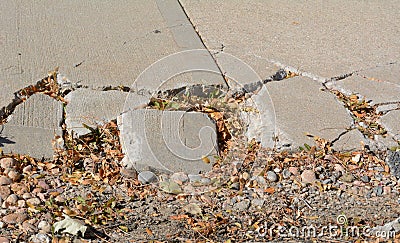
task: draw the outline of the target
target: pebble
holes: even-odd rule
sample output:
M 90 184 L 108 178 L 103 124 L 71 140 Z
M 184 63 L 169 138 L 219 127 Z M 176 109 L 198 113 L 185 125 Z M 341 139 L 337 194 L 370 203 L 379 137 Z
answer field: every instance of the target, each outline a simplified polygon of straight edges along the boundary
M 4 169 L 10 168 L 14 167 L 17 163 L 17 161 L 15 159 L 11 158 L 4 158 L 0 159 L 0 166 Z
M 153 182 L 157 180 L 157 177 L 153 172 L 149 171 L 143 171 L 138 174 L 138 180 L 143 184 L 147 184 Z
M 383 192 L 383 187 L 382 186 L 378 186 L 374 188 L 373 189 L 373 194 L 374 192 L 377 196 L 381 196 Z
M 25 221 L 24 221 L 22 225 L 24 229 L 25 230 L 29 232 L 36 232 L 37 230 L 37 228 L 31 223 L 27 221 L 29 220 Z
M 38 229 L 42 231 L 42 233 L 47 233 L 51 231 L 51 226 L 48 222 L 43 220 L 44 221 L 40 221 L 38 225 Z
M 288 169 L 284 169 L 282 172 L 282 176 L 285 180 L 286 179 L 290 178 L 291 174 L 292 174 Z
M 8 238 L 1 236 L 0 237 L 0 243 L 9 243 L 10 242 Z
M 26 206 L 26 204 L 25 200 L 18 200 L 17 203 L 18 207 L 22 208 Z
M 30 205 L 36 206 L 40 205 L 40 201 L 41 202 L 39 198 L 33 197 L 35 198 L 31 198 L 26 200 L 27 204 L 32 204 Z
M 32 171 L 32 165 L 28 165 L 23 168 L 23 173 L 28 174 Z
M 266 174 L 267 181 L 268 180 L 272 182 L 276 182 L 278 179 L 278 178 L 275 172 L 273 171 L 268 171 Z
M 36 243 L 50 243 L 51 240 L 50 237 L 45 234 L 39 233 L 35 235 L 34 235 L 29 238 L 29 242 Z
M 24 213 L 12 213 L 3 217 L 3 221 L 8 224 L 12 224 L 21 223 L 27 219 L 27 215 Z
M 59 195 L 57 196 L 56 196 L 54 200 L 59 203 L 61 203 L 65 202 L 65 198 L 63 196 Z
M 44 180 L 40 180 L 38 183 L 38 186 L 44 189 L 45 190 L 51 189 L 50 188 L 50 187 Z
M 265 184 L 266 186 L 266 181 L 264 177 L 262 176 L 256 176 L 252 178 L 252 180 L 257 181 L 258 185 L 264 186 Z
M 280 173 L 281 171 L 281 169 L 277 167 L 276 168 L 275 167 L 273 171 L 276 173 Z
M 384 186 L 383 189 L 383 194 L 387 195 L 391 193 L 391 187 L 389 186 Z
M 262 207 L 264 204 L 265 200 L 264 199 L 260 199 L 256 198 L 251 201 L 251 206 L 254 207 L 259 208 L 257 207 Z
M 21 175 L 20 173 L 14 170 L 12 170 L 7 173 L 9 174 L 7 174 L 10 179 L 15 182 L 20 180 L 22 176 Z
M 331 184 L 332 182 L 333 181 L 329 178 L 324 180 L 323 179 L 322 184 Z
M 233 183 L 232 183 L 230 187 L 231 189 L 235 190 L 239 190 L 240 188 L 240 184 L 237 182 Z
M 28 199 L 32 198 L 32 194 L 27 192 L 23 194 L 22 197 L 22 198 L 26 200 L 27 199 Z
M 241 174 L 241 178 L 242 178 L 247 181 L 250 177 L 249 173 L 245 172 L 243 172 L 242 176 Z
M 7 186 L 0 186 L 0 197 L 3 201 L 4 200 L 11 194 L 11 191 L 9 187 Z
M 360 180 L 365 183 L 369 183 L 370 181 L 370 177 L 366 175 L 365 175 L 361 177 Z
M 302 182 L 306 183 L 310 183 L 310 184 L 316 181 L 316 176 L 314 172 L 315 171 L 309 170 L 305 170 L 301 175 Z
M 300 174 L 299 173 L 299 171 L 298 167 L 289 167 L 288 170 L 291 174 L 296 175 Z
M 12 194 L 10 195 L 9 195 L 5 201 L 8 205 L 15 205 L 17 203 L 18 199 L 17 195 L 13 194 Z
M 245 200 L 238 202 L 234 205 L 234 209 L 241 211 L 247 210 L 249 208 L 250 202 L 248 199 L 245 199 Z
M 183 172 L 177 172 L 173 174 L 172 174 L 170 178 L 172 180 L 178 183 L 184 183 L 188 181 L 189 179 L 187 175 Z
M 12 182 L 13 181 L 9 178 L 5 176 L 1 176 L 0 179 L 0 186 L 3 185 L 10 185 Z
M 363 182 L 359 180 L 355 180 L 353 183 L 353 185 L 357 186 L 361 186 L 365 184 Z
M 341 177 L 340 178 L 341 181 L 350 183 L 354 181 L 355 179 L 355 178 L 352 174 L 348 173 L 345 174 Z
M 341 173 L 345 173 L 345 170 L 341 164 L 335 164 L 334 167 L 335 172 L 336 171 L 340 171 Z

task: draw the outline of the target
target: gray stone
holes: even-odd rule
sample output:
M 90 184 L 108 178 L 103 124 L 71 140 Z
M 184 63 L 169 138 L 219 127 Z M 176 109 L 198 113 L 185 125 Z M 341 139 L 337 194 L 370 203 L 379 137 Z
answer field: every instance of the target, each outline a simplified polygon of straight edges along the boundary
M 182 172 L 177 172 L 172 175 L 171 175 L 170 179 L 176 182 L 180 182 L 183 183 L 187 182 L 189 178 L 187 177 L 189 176 Z
M 284 169 L 282 172 L 282 176 L 285 180 L 286 179 L 290 178 L 291 174 L 291 173 L 288 169 Z
M 360 180 L 365 183 L 369 183 L 370 181 L 370 177 L 366 175 L 365 175 L 361 177 Z
M 268 180 L 272 182 L 276 182 L 278 179 L 278 177 L 275 172 L 271 171 L 268 171 L 266 174 L 267 181 Z
M 233 208 L 239 211 L 243 211 L 248 209 L 250 205 L 250 200 L 246 199 L 245 199 L 241 201 L 236 203 L 235 204 Z
M 373 192 L 378 196 L 381 196 L 383 193 L 383 187 L 382 186 L 378 186 L 373 188 Z
M 258 185 L 262 186 L 266 185 L 266 181 L 264 177 L 262 176 L 255 176 L 250 179 L 256 181 L 257 181 Z
M 120 117 L 118 122 L 121 132 L 120 138 L 122 143 L 123 151 L 127 156 L 128 160 L 125 166 L 129 167 L 133 167 L 140 171 L 150 167 L 157 170 L 170 172 L 181 171 L 186 173 L 197 174 L 202 171 L 209 171 L 214 161 L 214 156 L 218 154 L 216 128 L 214 123 L 206 114 L 195 112 L 173 111 L 148 110 L 136 110 L 125 113 Z M 204 163 L 203 157 L 208 157 L 212 163 Z
M 8 119 L 8 120 L 0 134 L 0 148 L 6 153 L 11 153 L 28 154 L 33 157 L 40 158 L 44 157 L 48 159 L 53 157 L 54 152 L 52 142 L 56 135 L 62 136 L 62 130 L 60 126 L 63 116 L 63 108 L 62 103 L 46 95 L 40 94 L 34 94 L 23 103 L 16 107 L 15 111 Z
M 390 169 L 390 173 L 398 179 L 400 179 L 400 151 L 388 151 L 388 155 L 385 161 L 387 161 L 386 162 Z
M 264 204 L 265 200 L 263 199 L 256 198 L 251 201 L 251 206 L 254 207 L 262 207 Z
M 138 174 L 138 180 L 143 184 L 147 184 L 153 182 L 157 180 L 157 177 L 153 172 L 149 171 L 143 171 Z

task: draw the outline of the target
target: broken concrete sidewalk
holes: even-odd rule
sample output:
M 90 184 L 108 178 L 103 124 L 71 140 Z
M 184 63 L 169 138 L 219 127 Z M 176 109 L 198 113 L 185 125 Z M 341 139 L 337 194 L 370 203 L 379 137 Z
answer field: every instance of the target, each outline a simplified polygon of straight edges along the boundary
M 357 150 L 361 141 L 368 144 L 370 141 L 354 128 L 354 120 L 337 97 L 326 89 L 327 84 L 336 89 L 359 94 L 377 102 L 394 102 L 387 107 L 380 120 L 391 138 L 382 141 L 383 148 L 391 147 L 400 139 L 398 82 L 399 40 L 398 36 L 399 22 L 392 19 L 398 14 L 396 1 L 366 3 L 341 1 L 326 3 L 263 1 L 233 4 L 229 1 L 214 2 L 185 0 L 152 0 L 144 2 L 105 1 L 101 3 L 66 1 L 59 3 L 47 0 L 33 3 L 12 1 L 4 2 L 0 27 L 0 43 L 5 45 L 0 51 L 2 58 L 0 62 L 0 108 L 6 106 L 14 97 L 14 92 L 35 82 L 57 65 L 65 78 L 59 80 L 61 86 L 69 84 L 73 87 L 66 97 L 65 122 L 67 129 L 80 135 L 89 131 L 81 124 L 93 125 L 109 121 L 124 113 L 129 122 L 141 120 L 137 123 L 127 125 L 121 140 L 130 144 L 124 137 L 133 131 L 142 136 L 139 130 L 160 119 L 159 115 L 137 116 L 158 111 L 143 111 L 151 96 L 158 91 L 178 88 L 194 84 L 219 85 L 224 90 L 268 78 L 281 68 L 292 71 L 295 75 L 283 80 L 270 82 L 264 85 L 264 91 L 252 97 L 261 112 L 260 120 L 248 119 L 250 127 L 249 136 L 254 136 L 266 146 L 275 146 L 277 140 L 283 148 L 296 149 L 305 143 L 314 143 L 304 134 L 309 133 L 335 142 L 334 147 L 339 150 Z M 61 133 L 60 123 L 63 119 L 62 103 L 40 95 L 33 96 L 19 106 L 1 132 L 0 146 L 3 150 L 30 154 L 34 156 L 51 157 L 51 138 Z M 143 155 L 161 160 L 168 157 L 162 164 L 172 171 L 175 158 L 164 149 L 157 147 L 161 141 L 157 134 L 153 134 L 154 144 L 142 147 Z M 204 114 L 185 113 L 193 124 L 193 142 L 200 127 L 210 125 Z M 191 167 L 177 162 L 177 168 L 190 171 L 194 168 L 199 171 L 210 168 L 197 158 Z M 133 165 L 148 163 L 153 167 L 157 167 L 156 161 L 133 160 Z M 165 116 L 176 122 L 179 112 L 172 112 Z M 177 131 L 189 126 L 176 123 Z M 214 137 L 205 144 L 215 144 Z M 128 157 L 136 157 L 127 149 Z M 156 151 L 153 157 L 148 151 Z M 157 131 L 145 130 L 151 134 Z

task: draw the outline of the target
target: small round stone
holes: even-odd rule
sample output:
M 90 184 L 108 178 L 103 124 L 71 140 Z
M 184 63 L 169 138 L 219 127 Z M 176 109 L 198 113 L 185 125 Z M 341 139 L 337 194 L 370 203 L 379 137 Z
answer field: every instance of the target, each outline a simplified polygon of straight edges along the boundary
M 316 176 L 313 170 L 305 170 L 301 175 L 302 182 L 304 183 L 308 183 L 310 184 L 315 182 L 316 180 Z
M 8 171 L 10 172 L 7 174 L 10 179 L 15 182 L 15 181 L 19 181 L 21 178 L 22 177 L 20 173 L 14 170 L 10 170 L 12 171 Z
M 299 171 L 298 167 L 289 167 L 288 170 L 291 174 L 296 175 L 300 174 L 299 173 Z
M 173 174 L 172 174 L 170 178 L 172 180 L 178 183 L 183 183 L 187 182 L 189 178 L 188 177 L 184 172 L 177 172 Z
M 374 188 L 373 191 L 377 196 L 381 196 L 383 193 L 383 187 L 382 186 L 378 186 Z
M 10 185 L 12 182 L 13 181 L 9 178 L 5 176 L 1 176 L 0 179 L 0 185 Z
M 3 217 L 3 221 L 8 224 L 12 224 L 21 223 L 27 219 L 27 215 L 23 213 L 12 213 Z
M 10 242 L 8 238 L 1 236 L 0 237 L 0 243 L 9 243 Z
M 15 159 L 11 158 L 3 158 L 1 159 L 0 160 L 0 166 L 4 169 L 13 168 L 17 163 L 17 161 Z
M 157 177 L 153 172 L 149 171 L 142 171 L 144 172 L 140 172 L 138 176 L 138 180 L 143 184 L 147 184 L 153 182 L 157 180 Z
M 32 204 L 30 205 L 36 206 L 40 205 L 41 201 L 40 203 L 40 199 L 35 197 L 36 198 L 31 198 L 26 200 L 27 204 Z
M 17 203 L 18 207 L 22 208 L 26 206 L 26 204 L 25 200 L 18 200 Z
M 23 168 L 23 173 L 27 174 L 31 172 L 32 170 L 32 165 L 28 165 Z
M 44 221 L 40 221 L 38 225 L 38 229 L 42 231 L 44 233 L 46 233 L 50 232 L 51 228 L 51 226 L 48 222 L 43 220 Z
M 0 186 L 0 199 L 1 199 L 5 200 L 11 193 L 11 191 L 9 187 L 10 186 Z
M 282 172 L 282 176 L 285 180 L 286 179 L 290 178 L 291 174 L 292 174 L 288 169 L 284 169 Z
M 360 180 L 365 183 L 369 183 L 370 181 L 370 177 L 366 175 L 365 175 L 361 177 Z
M 17 203 L 18 199 L 17 195 L 13 194 L 12 194 L 8 196 L 5 202 L 9 205 L 15 205 Z
M 266 174 L 267 181 L 268 180 L 272 182 L 276 182 L 278 179 L 278 177 L 274 171 L 268 171 Z

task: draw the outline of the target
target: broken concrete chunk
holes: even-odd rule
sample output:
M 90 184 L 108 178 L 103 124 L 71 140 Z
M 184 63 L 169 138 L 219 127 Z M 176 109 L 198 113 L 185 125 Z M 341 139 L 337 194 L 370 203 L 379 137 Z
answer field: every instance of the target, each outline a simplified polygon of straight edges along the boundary
M 56 135 L 62 136 L 61 124 L 63 115 L 63 108 L 62 103 L 46 95 L 40 94 L 33 94 L 27 101 L 16 107 L 15 112 L 8 118 L 8 122 L 4 126 L 0 133 L 0 148 L 6 153 L 11 153 L 28 154 L 33 157 L 40 158 L 52 158 L 53 154 L 53 150 L 52 141 Z
M 139 171 L 151 169 L 168 172 L 175 172 L 179 171 L 194 174 L 211 169 L 214 156 L 218 155 L 216 128 L 214 123 L 206 114 L 194 112 L 174 111 L 166 111 L 141 109 L 128 112 L 118 117 L 118 121 L 121 131 L 120 137 L 123 149 L 128 159 L 124 159 L 126 167 L 133 167 Z M 208 164 L 202 161 L 204 157 L 208 157 L 212 163 Z
M 123 111 L 125 102 L 128 96 L 128 92 L 117 91 L 113 90 L 109 91 L 101 91 L 86 89 L 79 89 L 68 94 L 65 98 L 68 102 L 66 109 L 66 121 L 65 121 L 68 133 L 72 131 L 79 136 L 89 133 L 89 129 L 85 128 L 83 124 L 94 128 L 98 124 L 104 124 L 113 119 L 116 119 Z M 130 101 L 134 107 L 141 104 L 146 104 L 148 100 L 134 93 L 129 93 Z

